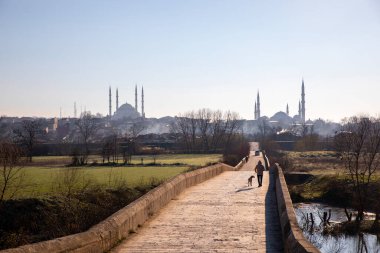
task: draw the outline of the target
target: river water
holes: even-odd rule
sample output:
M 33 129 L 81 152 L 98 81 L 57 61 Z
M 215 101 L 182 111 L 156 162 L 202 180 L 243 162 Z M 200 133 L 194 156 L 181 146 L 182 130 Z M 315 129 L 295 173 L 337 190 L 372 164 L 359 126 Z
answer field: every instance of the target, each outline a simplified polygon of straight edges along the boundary
M 296 214 L 298 223 L 307 239 L 313 244 L 323 253 L 380 253 L 380 238 L 375 235 L 364 233 L 361 235 L 350 236 L 346 235 L 334 236 L 323 234 L 323 227 L 321 223 L 321 216 L 331 208 L 331 217 L 330 222 L 339 222 L 346 221 L 347 219 L 343 208 L 339 208 L 317 203 L 296 203 L 294 207 Z M 306 221 L 306 213 L 313 213 L 313 214 L 315 220 L 313 228 Z M 374 219 L 374 214 L 370 213 L 365 213 L 365 219 Z

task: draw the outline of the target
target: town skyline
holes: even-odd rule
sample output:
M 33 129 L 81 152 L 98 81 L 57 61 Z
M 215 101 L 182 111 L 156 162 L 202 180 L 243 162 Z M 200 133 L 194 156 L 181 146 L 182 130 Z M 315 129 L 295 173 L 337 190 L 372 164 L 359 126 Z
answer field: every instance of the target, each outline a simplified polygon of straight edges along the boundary
M 10 115 L 2 114 L 0 116 L 11 117 L 17 117 L 22 118 L 22 117 L 45 118 L 78 118 L 82 113 L 89 112 L 94 115 L 100 115 L 103 117 L 109 117 L 111 111 L 112 116 L 117 113 L 117 109 L 123 105 L 129 105 L 139 113 L 141 114 L 141 110 L 143 106 L 141 102 L 142 97 L 140 92 L 143 90 L 143 86 L 139 86 L 140 91 L 137 90 L 138 86 L 135 84 L 133 97 L 134 101 L 131 99 L 126 100 L 119 96 L 119 88 L 117 87 L 108 86 L 107 95 L 108 101 L 106 113 L 99 112 L 95 112 L 86 106 L 74 101 L 71 112 L 60 107 L 57 115 Z M 257 90 L 257 92 L 253 99 L 254 101 L 254 107 L 250 116 L 246 118 L 239 114 L 243 120 L 256 120 L 261 117 L 266 117 L 270 118 L 281 111 L 291 117 L 294 117 L 295 122 L 299 120 L 300 116 L 301 121 L 316 120 L 320 119 L 339 123 L 341 120 L 354 115 L 347 115 L 338 120 L 329 119 L 321 117 L 312 118 L 307 116 L 303 118 L 301 115 L 305 109 L 305 105 L 301 105 L 302 98 L 305 99 L 304 80 L 302 79 L 302 89 L 300 86 L 300 93 L 297 110 L 293 111 L 289 110 L 289 103 L 286 104 L 285 108 L 280 108 L 279 110 L 268 113 L 264 110 L 262 115 L 256 114 L 256 103 L 259 98 L 260 90 Z M 183 113 L 207 107 L 200 107 L 198 108 L 194 108 L 171 115 L 147 116 L 150 118 L 173 117 Z M 359 112 L 357 115 L 377 116 L 377 114 L 372 115 L 364 112 Z M 208 109 L 215 110 L 220 110 L 217 108 L 212 108 L 208 107 Z M 257 109 L 260 111 L 259 106 Z M 296 104 L 295 102 L 290 104 Z M 306 103 L 306 109 L 308 106 Z M 144 116 L 145 118 L 145 111 Z

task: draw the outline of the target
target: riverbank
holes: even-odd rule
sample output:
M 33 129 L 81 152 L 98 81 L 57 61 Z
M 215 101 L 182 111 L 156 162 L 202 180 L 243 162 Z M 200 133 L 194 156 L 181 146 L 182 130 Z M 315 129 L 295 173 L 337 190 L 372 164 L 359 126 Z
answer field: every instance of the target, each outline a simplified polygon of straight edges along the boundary
M 319 202 L 343 208 L 354 208 L 353 196 L 354 192 L 347 175 L 338 174 L 322 175 L 310 175 L 305 181 L 301 181 L 294 179 L 295 177 L 299 178 L 298 174 L 286 174 L 286 178 L 289 190 L 293 203 L 306 202 Z M 380 211 L 379 201 L 380 197 L 380 182 L 373 181 L 369 183 L 369 192 L 366 211 L 376 212 Z
M 335 235 L 347 234 L 348 235 L 356 235 L 360 233 L 367 233 L 380 236 L 380 221 L 368 220 L 364 220 L 359 222 L 353 221 L 348 221 L 335 224 L 333 226 L 327 227 L 324 231 L 324 233 Z
M 344 209 L 321 203 L 296 203 L 294 206 L 298 224 L 302 230 L 305 237 L 323 253 L 339 252 L 343 253 L 374 252 L 380 252 L 380 235 L 376 227 L 380 222 L 374 222 L 375 214 L 371 213 L 365 213 L 365 220 L 360 222 L 346 222 L 346 217 Z M 322 222 L 324 212 L 329 212 L 331 209 L 331 214 L 329 222 Z M 312 213 L 314 222 L 312 224 L 310 217 Z M 365 247 L 366 251 L 359 251 L 356 249 L 364 249 Z
M 282 152 L 282 159 L 277 160 L 281 164 L 285 164 L 286 172 L 285 177 L 297 217 L 298 224 L 303 231 L 305 237 L 323 253 L 340 252 L 348 253 L 349 252 L 358 253 L 357 249 L 367 248 L 367 252 L 380 252 L 380 236 L 379 221 L 375 222 L 375 212 L 380 213 L 380 172 L 375 173 L 368 187 L 367 203 L 365 217 L 366 220 L 359 222 L 355 221 L 356 212 L 353 208 L 357 205 L 354 201 L 354 190 L 344 165 L 337 154 L 333 152 L 321 152 Z M 325 212 L 329 215 L 331 209 L 331 219 L 329 223 L 324 223 L 322 220 Z M 352 216 L 352 221 L 349 223 L 345 210 Z M 312 212 L 314 222 L 311 221 L 310 214 Z

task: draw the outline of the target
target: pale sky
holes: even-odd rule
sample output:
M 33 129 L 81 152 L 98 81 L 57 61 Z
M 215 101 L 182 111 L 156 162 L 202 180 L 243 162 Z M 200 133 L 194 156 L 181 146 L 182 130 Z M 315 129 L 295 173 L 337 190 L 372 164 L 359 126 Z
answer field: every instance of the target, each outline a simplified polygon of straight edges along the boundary
M 380 115 L 380 0 L 293 0 L 286 1 L 272 0 L 258 1 L 250 0 L 210 1 L 204 0 L 142 1 L 48 0 L 0 0 L 0 115 L 17 116 L 59 116 L 60 106 L 64 116 L 73 116 L 73 105 L 75 101 L 80 112 L 80 107 L 106 115 L 108 111 L 108 87 L 119 88 L 120 101 L 134 104 L 134 85 L 144 86 L 146 117 L 174 116 L 179 113 L 195 109 L 206 108 L 237 111 L 243 118 L 253 119 L 256 93 L 260 90 L 262 115 L 272 116 L 277 111 L 284 111 L 288 102 L 292 116 L 297 113 L 301 90 L 301 79 L 305 79 L 306 93 L 306 117 L 312 119 L 321 118 L 338 121 L 344 117 L 362 113 Z

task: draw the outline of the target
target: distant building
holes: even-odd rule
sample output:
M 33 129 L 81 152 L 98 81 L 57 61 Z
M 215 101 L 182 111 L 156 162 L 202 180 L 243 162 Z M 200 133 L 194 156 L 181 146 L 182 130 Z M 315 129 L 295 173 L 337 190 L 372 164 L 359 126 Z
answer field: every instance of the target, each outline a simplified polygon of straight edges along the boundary
M 141 92 L 142 92 L 141 97 L 141 115 L 138 111 L 138 99 L 137 84 L 135 87 L 135 104 L 134 108 L 131 104 L 127 103 L 127 102 L 119 107 L 119 98 L 118 89 L 116 89 L 116 110 L 113 114 L 112 109 L 112 105 L 111 86 L 109 89 L 109 117 L 111 120 L 130 119 L 145 118 L 144 99 L 144 91 L 143 86 Z
M 305 95 L 305 88 L 304 81 L 302 78 L 301 94 L 301 98 L 299 102 L 299 105 L 298 114 L 293 117 L 293 121 L 301 123 L 305 123 L 306 121 L 306 109 L 305 104 L 306 106 Z M 260 119 L 261 115 L 260 99 L 260 95 L 258 90 L 257 97 L 254 107 L 254 119 L 256 120 Z M 287 104 L 286 108 L 285 113 L 281 112 L 281 114 L 277 115 L 276 114 L 276 118 L 281 115 L 282 121 L 289 121 L 289 117 L 291 120 L 289 109 L 289 105 Z

